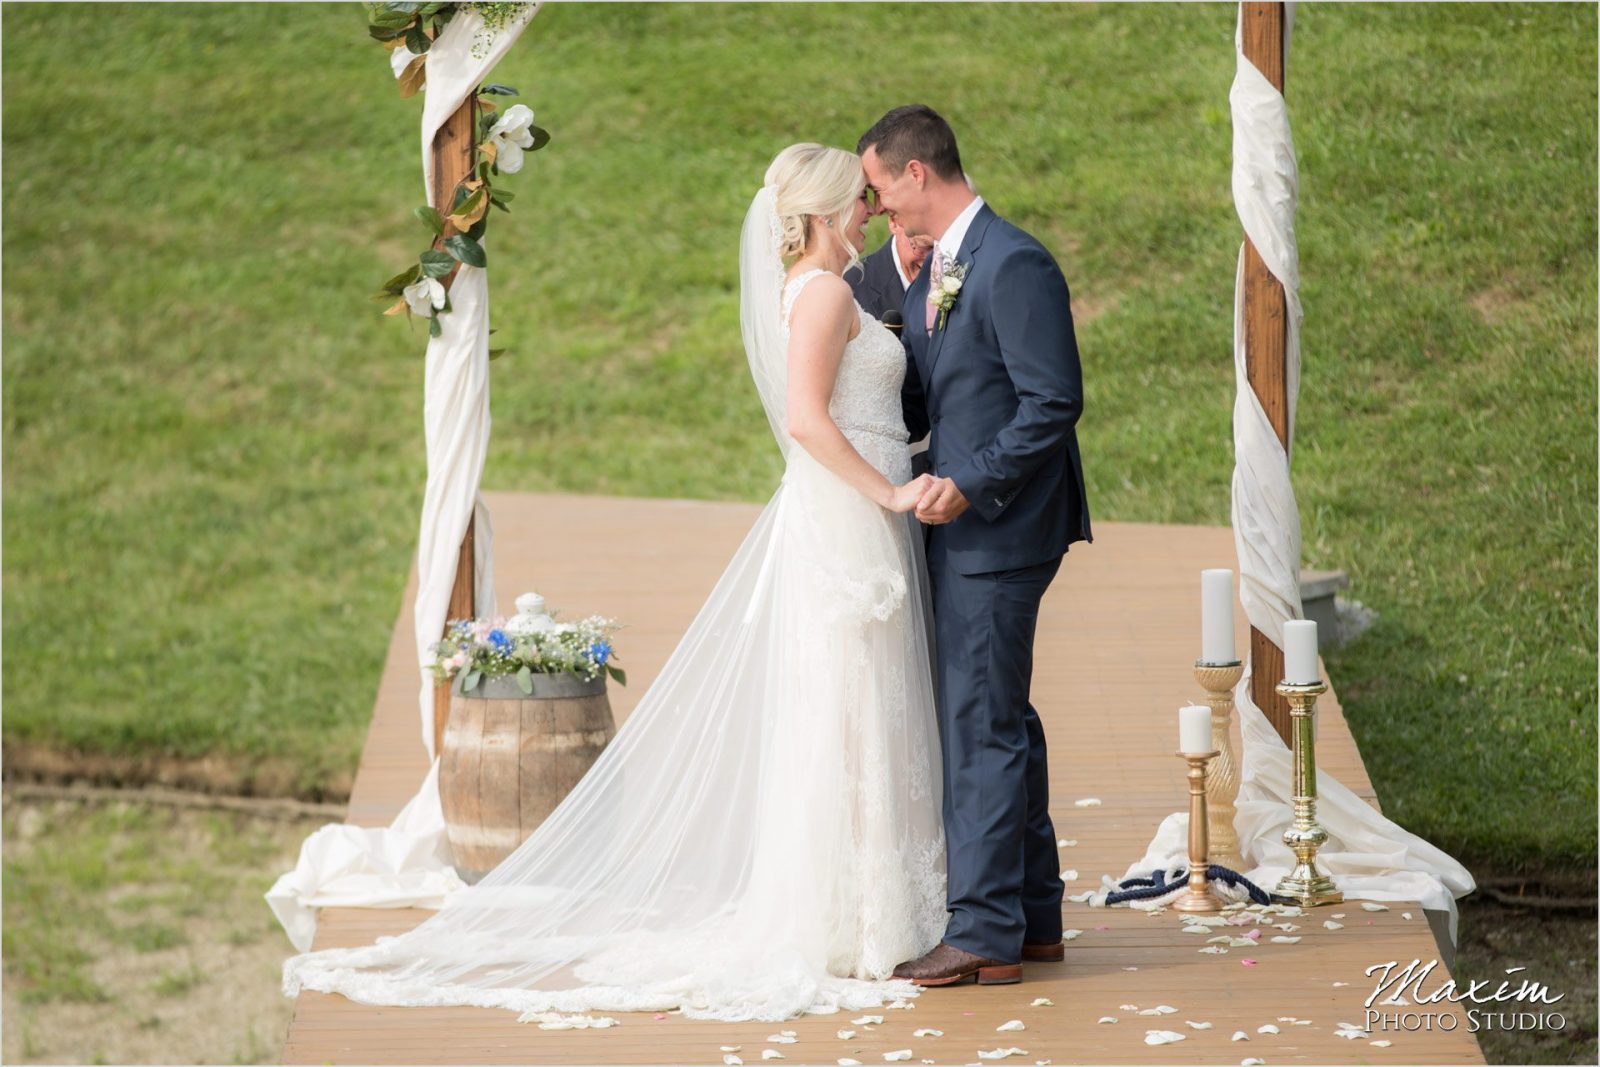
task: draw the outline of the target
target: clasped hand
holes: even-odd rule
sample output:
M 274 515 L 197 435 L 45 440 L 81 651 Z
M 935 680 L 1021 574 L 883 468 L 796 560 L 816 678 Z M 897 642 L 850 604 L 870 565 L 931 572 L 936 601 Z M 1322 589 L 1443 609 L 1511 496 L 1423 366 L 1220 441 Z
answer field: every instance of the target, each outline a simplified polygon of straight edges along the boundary
M 923 474 L 894 489 L 889 506 L 890 510 L 901 513 L 915 510 L 917 519 L 928 526 L 949 523 L 967 509 L 969 502 L 951 479 Z

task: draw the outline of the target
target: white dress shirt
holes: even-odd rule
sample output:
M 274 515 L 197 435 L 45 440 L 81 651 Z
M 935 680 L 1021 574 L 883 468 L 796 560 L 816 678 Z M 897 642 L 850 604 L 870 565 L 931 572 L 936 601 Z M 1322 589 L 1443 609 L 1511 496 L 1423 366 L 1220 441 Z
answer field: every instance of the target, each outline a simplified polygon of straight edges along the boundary
M 937 249 L 946 255 L 948 261 L 955 261 L 965 235 L 975 216 L 985 203 L 981 197 L 975 196 L 972 202 L 961 212 L 937 241 Z

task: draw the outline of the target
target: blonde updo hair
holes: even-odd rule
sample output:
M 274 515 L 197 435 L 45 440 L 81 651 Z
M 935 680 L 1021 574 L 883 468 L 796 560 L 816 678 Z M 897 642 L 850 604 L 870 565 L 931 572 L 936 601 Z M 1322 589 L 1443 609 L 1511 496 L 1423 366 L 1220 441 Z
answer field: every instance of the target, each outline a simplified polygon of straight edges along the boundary
M 787 147 L 777 155 L 766 172 L 765 183 L 775 188 L 775 207 L 781 232 L 780 253 L 785 260 L 792 260 L 812 249 L 814 236 L 809 223 L 810 217 L 819 216 L 832 222 L 833 229 L 850 256 L 850 266 L 858 262 L 858 253 L 844 237 L 844 229 L 867 182 L 858 157 L 844 150 L 816 143 L 800 143 Z

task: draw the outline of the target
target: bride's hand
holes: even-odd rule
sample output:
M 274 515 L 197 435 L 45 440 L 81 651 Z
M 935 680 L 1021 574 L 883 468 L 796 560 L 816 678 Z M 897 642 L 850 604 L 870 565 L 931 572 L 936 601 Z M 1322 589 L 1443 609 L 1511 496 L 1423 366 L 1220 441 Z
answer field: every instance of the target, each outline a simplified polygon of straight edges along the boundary
M 934 483 L 932 476 L 925 473 L 898 487 L 892 491 L 888 505 L 888 510 L 899 513 L 909 512 L 916 508 L 922 497 Z

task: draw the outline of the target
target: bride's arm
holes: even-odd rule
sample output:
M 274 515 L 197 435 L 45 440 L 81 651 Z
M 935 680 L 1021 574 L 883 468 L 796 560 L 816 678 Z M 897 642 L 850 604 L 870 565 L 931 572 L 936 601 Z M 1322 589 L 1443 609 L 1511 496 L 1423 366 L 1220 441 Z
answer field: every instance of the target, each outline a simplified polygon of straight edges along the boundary
M 789 436 L 820 463 L 852 487 L 881 506 L 901 513 L 914 507 L 929 480 L 926 474 L 898 488 L 863 458 L 835 424 L 828 409 L 845 346 L 860 326 L 849 284 L 834 275 L 818 277 L 802 289 L 792 313 L 788 353 L 787 418 Z

